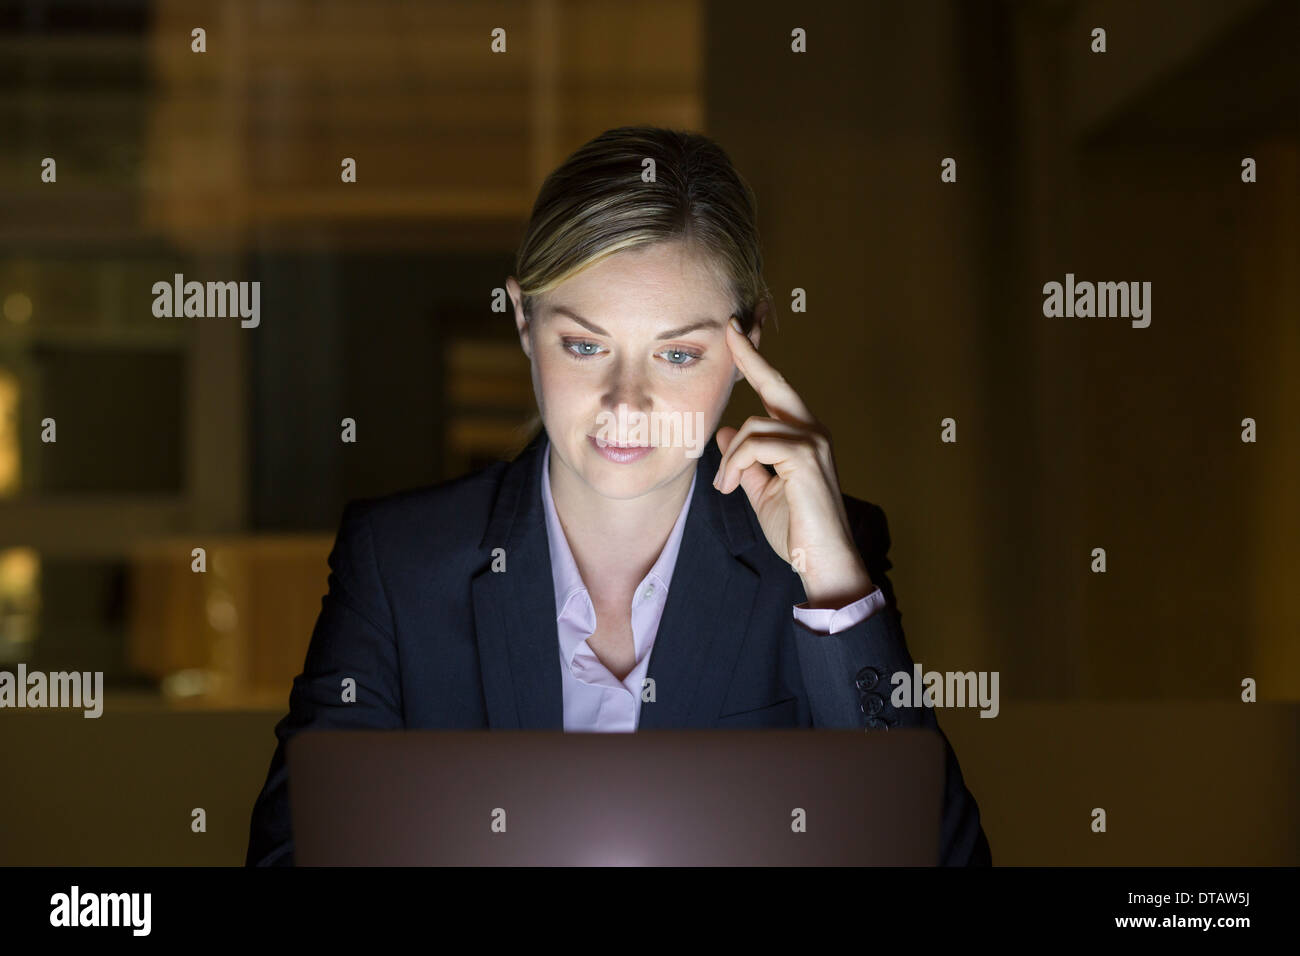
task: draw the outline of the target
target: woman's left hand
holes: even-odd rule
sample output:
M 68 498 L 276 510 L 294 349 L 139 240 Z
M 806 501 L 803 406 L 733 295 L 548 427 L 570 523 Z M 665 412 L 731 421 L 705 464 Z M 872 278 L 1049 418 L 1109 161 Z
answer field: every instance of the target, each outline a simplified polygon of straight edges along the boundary
M 714 486 L 727 495 L 739 484 L 744 488 L 770 546 L 801 576 L 809 608 L 846 606 L 875 590 L 854 541 L 843 503 L 828 430 L 818 422 L 783 376 L 760 354 L 749 338 L 729 321 L 725 336 L 735 364 L 757 393 L 771 418 L 752 416 L 739 428 L 719 427 L 716 435 L 722 458 Z M 768 474 L 764 464 L 773 465 L 776 475 Z

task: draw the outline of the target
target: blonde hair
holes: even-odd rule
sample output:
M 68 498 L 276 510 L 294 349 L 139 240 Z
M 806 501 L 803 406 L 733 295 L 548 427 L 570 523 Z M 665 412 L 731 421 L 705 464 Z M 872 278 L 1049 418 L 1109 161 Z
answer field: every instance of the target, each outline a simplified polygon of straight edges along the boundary
M 774 318 L 773 300 L 762 276 L 763 265 L 754 192 L 719 145 L 700 133 L 649 126 L 627 126 L 610 129 L 580 147 L 544 179 L 516 255 L 515 277 L 520 286 L 524 317 L 532 322 L 537 298 L 579 272 L 620 251 L 651 242 L 682 241 L 717 273 L 732 298 L 732 309 L 747 334 L 752 329 L 760 303 L 766 302 Z M 643 179 L 647 159 L 653 160 L 654 180 Z M 525 429 L 534 434 L 542 419 L 536 414 Z

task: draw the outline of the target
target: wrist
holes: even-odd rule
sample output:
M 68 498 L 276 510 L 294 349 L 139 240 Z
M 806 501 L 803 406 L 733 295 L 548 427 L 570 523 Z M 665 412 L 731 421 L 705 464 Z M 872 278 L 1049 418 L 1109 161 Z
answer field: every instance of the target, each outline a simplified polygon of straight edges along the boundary
M 876 587 L 859 559 L 835 574 L 800 574 L 807 600 L 805 606 L 809 609 L 827 608 L 836 609 L 844 607 L 869 595 Z

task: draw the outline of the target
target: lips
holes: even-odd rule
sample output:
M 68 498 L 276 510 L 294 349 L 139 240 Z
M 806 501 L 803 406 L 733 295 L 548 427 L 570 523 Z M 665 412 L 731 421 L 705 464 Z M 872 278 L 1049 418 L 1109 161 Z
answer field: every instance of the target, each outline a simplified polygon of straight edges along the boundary
M 618 464 L 631 464 L 647 458 L 654 450 L 654 446 L 645 444 L 634 444 L 620 445 L 606 442 L 588 434 L 588 441 L 592 449 L 605 460 Z

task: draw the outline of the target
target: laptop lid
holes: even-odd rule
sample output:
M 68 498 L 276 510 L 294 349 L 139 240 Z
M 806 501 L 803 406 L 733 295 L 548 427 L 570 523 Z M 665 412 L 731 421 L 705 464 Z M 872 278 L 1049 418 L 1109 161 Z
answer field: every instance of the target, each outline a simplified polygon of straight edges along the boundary
M 795 730 L 656 730 L 625 734 L 524 730 L 302 731 L 290 738 L 286 753 L 295 862 L 299 865 L 932 865 L 938 862 L 944 764 L 941 738 L 927 728 L 884 731 Z

